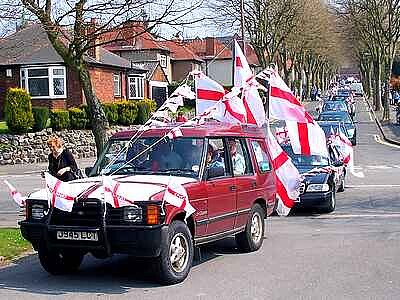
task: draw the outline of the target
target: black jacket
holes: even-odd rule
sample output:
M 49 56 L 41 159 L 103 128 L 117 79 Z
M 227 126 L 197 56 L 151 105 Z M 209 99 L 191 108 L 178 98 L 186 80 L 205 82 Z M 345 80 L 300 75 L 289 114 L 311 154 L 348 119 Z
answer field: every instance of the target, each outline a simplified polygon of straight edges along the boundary
M 51 152 L 48 157 L 49 162 L 49 166 L 48 169 L 50 174 L 63 181 L 70 181 L 75 179 L 74 173 L 76 172 L 78 168 L 75 160 L 72 154 L 68 149 L 64 149 L 60 155 L 56 158 L 55 158 Z M 57 175 L 57 172 L 64 167 L 70 167 L 72 172 L 66 172 L 61 176 Z

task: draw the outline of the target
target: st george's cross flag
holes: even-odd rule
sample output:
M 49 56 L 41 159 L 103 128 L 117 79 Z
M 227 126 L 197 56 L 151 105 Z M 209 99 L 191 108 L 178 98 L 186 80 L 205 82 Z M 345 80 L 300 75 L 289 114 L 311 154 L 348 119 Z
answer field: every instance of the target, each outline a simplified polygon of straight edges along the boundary
M 199 71 L 194 71 L 196 72 L 192 72 L 195 82 L 196 96 L 196 113 L 197 115 L 201 114 L 211 107 L 215 105 L 218 101 L 222 99 L 225 94 L 225 90 L 222 85 L 218 83 Z
M 134 204 L 134 201 L 130 198 L 132 194 L 132 190 L 129 183 L 123 183 L 113 179 L 109 176 L 102 176 L 102 183 L 104 191 L 104 201 L 112 206 L 112 207 L 117 208 L 126 206 L 130 206 Z
M 186 219 L 192 214 L 196 211 L 190 203 L 189 200 L 186 190 L 182 185 L 178 183 L 171 180 L 168 185 L 165 191 L 164 196 L 164 201 L 172 205 L 185 211 L 186 213 L 185 219 Z
M 23 207 L 25 206 L 25 203 L 26 197 L 23 197 L 20 192 L 17 191 L 15 187 L 11 185 L 12 184 L 7 181 L 8 180 L 4 180 L 4 183 L 8 186 L 10 193 L 10 195 L 15 202 L 16 202 L 18 206 Z
M 46 171 L 45 176 L 46 187 L 48 195 L 48 199 L 51 206 L 59 209 L 64 211 L 71 212 L 73 207 L 74 201 L 75 199 L 81 191 L 78 189 L 74 189 L 70 183 L 61 181 Z

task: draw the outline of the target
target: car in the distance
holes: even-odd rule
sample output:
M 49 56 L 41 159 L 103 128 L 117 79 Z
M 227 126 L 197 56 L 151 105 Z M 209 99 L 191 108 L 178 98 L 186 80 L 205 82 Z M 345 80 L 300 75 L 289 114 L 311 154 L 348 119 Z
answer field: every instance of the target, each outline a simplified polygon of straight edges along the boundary
M 357 143 L 357 132 L 355 123 L 347 112 L 341 111 L 328 111 L 321 113 L 318 117 L 317 121 L 338 121 L 343 123 L 347 130 L 348 134 L 347 136 L 352 143 L 352 145 L 356 145 Z

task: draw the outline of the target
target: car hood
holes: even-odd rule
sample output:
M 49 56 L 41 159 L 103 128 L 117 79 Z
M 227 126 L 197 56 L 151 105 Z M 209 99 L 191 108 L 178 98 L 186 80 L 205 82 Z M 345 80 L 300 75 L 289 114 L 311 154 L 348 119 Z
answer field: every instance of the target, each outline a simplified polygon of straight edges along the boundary
M 347 129 L 355 129 L 355 126 L 353 124 L 349 123 L 345 123 L 344 125 L 346 128 Z
M 198 181 L 193 178 L 173 176 L 147 175 L 134 175 L 130 176 L 122 175 L 111 176 L 111 178 L 122 183 L 130 183 L 132 193 L 138 201 L 147 201 L 154 195 L 166 189 L 169 182 L 173 181 L 182 185 Z M 102 180 L 101 176 L 96 177 L 92 177 L 75 180 L 69 182 L 78 193 L 80 198 L 93 198 L 102 199 L 104 192 L 101 184 Z M 46 189 L 42 189 L 31 193 L 27 199 L 46 200 L 46 202 L 48 198 Z
M 306 168 L 305 167 L 303 168 L 299 168 L 299 170 L 300 174 L 304 177 L 303 182 L 306 182 L 307 184 L 322 183 L 326 183 L 328 179 L 330 173 L 324 172 L 307 173 L 314 168 L 310 167 Z

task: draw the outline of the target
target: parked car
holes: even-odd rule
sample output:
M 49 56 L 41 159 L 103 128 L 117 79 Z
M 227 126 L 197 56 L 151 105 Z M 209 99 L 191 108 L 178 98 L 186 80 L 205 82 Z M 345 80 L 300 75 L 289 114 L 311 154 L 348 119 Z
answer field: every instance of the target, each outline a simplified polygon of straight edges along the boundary
M 343 123 L 347 130 L 349 140 L 352 142 L 352 145 L 356 145 L 357 141 L 357 133 L 355 123 L 347 112 L 341 111 L 328 111 L 321 113 L 318 118 L 318 121 L 338 121 Z
M 53 275 L 77 271 L 84 256 L 89 253 L 98 258 L 107 258 L 117 252 L 142 257 L 153 257 L 160 280 L 163 284 L 173 284 L 183 281 L 187 276 L 192 265 L 194 247 L 234 235 L 240 250 L 244 252 L 256 251 L 262 246 L 264 233 L 264 218 L 273 212 L 276 197 L 275 178 L 268 154 L 264 130 L 256 127 L 248 126 L 242 127 L 216 123 L 208 123 L 197 127 L 180 127 L 184 136 L 169 140 L 164 137 L 173 127 L 154 128 L 137 135 L 136 131 L 117 132 L 110 140 L 94 166 L 85 171 L 90 177 L 70 182 L 76 189 L 82 189 L 82 194 L 75 200 L 71 214 L 48 205 L 46 189 L 32 193 L 26 201 L 26 219 L 20 222 L 22 235 L 31 242 L 44 269 Z M 130 206 L 115 208 L 102 200 L 101 176 L 109 176 L 120 183 L 132 183 L 132 198 L 136 201 Z M 163 201 L 166 189 L 170 181 L 180 183 L 187 192 L 190 204 L 197 210 L 185 220 L 185 212 L 182 207 L 173 206 Z M 232 155 L 233 144 L 242 159 L 238 171 Z M 152 146 L 148 153 L 142 152 Z
M 352 84 L 351 82 L 351 86 L 350 84 L 351 89 L 356 96 L 363 97 L 364 95 L 363 87 L 361 83 L 357 82 L 353 82 Z
M 340 156 L 339 152 L 335 146 L 327 145 L 328 149 L 329 157 L 314 155 L 307 156 L 294 153 L 290 145 L 283 145 L 283 148 L 287 154 L 291 157 L 292 161 L 304 178 L 300 187 L 300 196 L 295 204 L 295 208 L 303 208 L 316 209 L 322 212 L 328 213 L 334 211 L 336 207 L 336 192 L 342 192 L 345 188 L 346 169 Z

